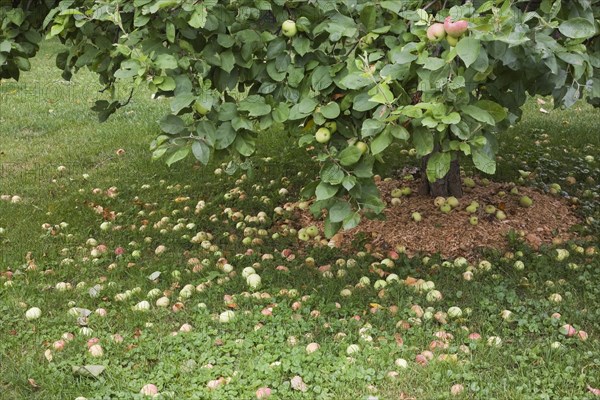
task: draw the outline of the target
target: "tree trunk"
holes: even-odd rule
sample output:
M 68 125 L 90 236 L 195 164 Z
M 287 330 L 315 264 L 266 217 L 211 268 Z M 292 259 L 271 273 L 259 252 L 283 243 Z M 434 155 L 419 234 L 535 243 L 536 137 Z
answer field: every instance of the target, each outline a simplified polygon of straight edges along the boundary
M 422 158 L 421 169 L 421 186 L 419 193 L 423 195 L 429 195 L 433 197 L 439 197 L 437 196 L 447 197 L 452 196 L 459 198 L 463 196 L 462 184 L 459 161 L 458 157 L 451 161 L 449 173 L 447 173 L 445 177 L 434 182 L 429 181 L 426 173 L 429 156 L 427 156 Z

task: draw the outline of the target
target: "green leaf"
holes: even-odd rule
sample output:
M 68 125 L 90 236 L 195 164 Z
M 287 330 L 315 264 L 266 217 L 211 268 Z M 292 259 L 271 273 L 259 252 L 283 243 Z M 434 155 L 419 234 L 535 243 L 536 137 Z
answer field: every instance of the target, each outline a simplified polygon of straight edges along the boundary
M 386 129 L 374 139 L 371 143 L 371 154 L 376 155 L 384 151 L 393 141 L 393 137 L 389 130 L 390 129 Z
M 380 83 L 370 90 L 369 92 L 372 96 L 370 99 L 371 102 L 375 102 L 381 104 L 391 104 L 394 99 L 394 95 L 390 90 L 388 85 L 384 83 Z
M 219 121 L 229 121 L 236 117 L 238 115 L 237 110 L 237 106 L 235 103 L 231 103 L 227 102 L 228 103 L 222 103 L 219 110 L 218 117 Z
M 0 52 L 10 52 L 12 47 L 12 42 L 7 40 L 0 42 Z
M 361 218 L 359 212 L 355 212 L 350 215 L 344 219 L 343 224 L 343 229 L 348 230 L 352 229 L 358 226 Z
M 320 182 L 317 186 L 315 190 L 316 198 L 317 201 L 324 200 L 331 198 L 336 194 L 339 188 L 339 186 L 335 186 L 324 182 Z
M 273 120 L 279 123 L 283 123 L 287 121 L 290 113 L 290 110 L 288 105 L 284 103 L 279 103 L 276 108 L 274 108 L 272 112 L 272 116 Z
M 494 174 L 496 170 L 496 163 L 495 159 L 491 158 L 483 149 L 474 148 L 472 151 L 472 156 L 473 162 L 476 168 L 485 173 L 490 174 Z
M 165 161 L 166 163 L 169 167 L 173 164 L 185 158 L 189 154 L 190 148 L 187 146 L 183 146 L 179 148 L 174 152 L 169 155 Z
M 418 156 L 422 157 L 429 154 L 433 151 L 434 147 L 434 139 L 433 134 L 428 128 L 419 127 L 414 130 L 413 135 L 413 141 Z
M 165 132 L 172 135 L 177 134 L 184 130 L 186 126 L 184 121 L 179 117 L 175 115 L 170 114 L 161 120 L 159 124 L 161 129 Z
M 255 117 L 265 115 L 271 113 L 271 105 L 266 104 L 265 100 L 262 96 L 258 95 L 252 95 L 247 97 L 239 103 L 238 110 L 243 111 L 248 111 L 249 115 Z
M 490 125 L 495 126 L 495 120 L 491 114 L 487 111 L 483 109 L 473 105 L 466 105 L 462 107 L 461 111 L 465 114 L 480 122 Z
M 378 13 L 376 7 L 373 5 L 366 5 L 362 10 L 360 14 L 360 20 L 366 28 L 367 31 L 370 31 L 376 28 L 377 17 Z
M 329 210 L 328 216 L 331 222 L 341 222 L 351 214 L 352 210 L 350 204 L 346 201 L 342 200 L 338 200 Z
M 177 88 L 176 87 L 176 81 L 171 77 L 165 76 L 161 84 L 157 84 L 157 87 L 162 91 L 172 91 Z
M 390 132 L 394 138 L 401 140 L 408 140 L 410 137 L 408 130 L 401 125 L 390 125 Z
M 380 6 L 383 8 L 388 10 L 395 14 L 397 14 L 406 7 L 406 0 L 386 0 L 380 2 Z
M 224 149 L 230 146 L 234 141 L 236 137 L 236 132 L 233 128 L 231 122 L 225 122 L 218 127 L 216 134 L 215 149 L 220 150 Z
M 426 171 L 429 182 L 434 182 L 438 179 L 441 179 L 446 176 L 450 169 L 451 160 L 452 158 L 450 153 L 441 153 L 439 152 L 431 155 L 427 163 L 427 167 Z
M 206 7 L 202 6 L 197 6 L 199 7 L 195 7 L 195 10 L 187 24 L 196 29 L 203 28 L 205 25 L 207 21 L 207 11 Z
M 197 122 L 196 131 L 197 135 L 205 141 L 208 145 L 213 146 L 215 142 L 217 133 L 216 132 L 216 128 L 213 122 L 206 120 L 202 120 Z
M 428 70 L 435 71 L 440 69 L 444 67 L 446 64 L 445 60 L 444 60 L 440 58 L 432 57 L 428 57 L 425 61 L 423 68 L 427 69 Z
M 235 140 L 233 144 L 235 149 L 242 155 L 248 157 L 252 155 L 255 151 L 256 147 L 255 139 L 249 134 L 244 132 L 237 135 Z
M 465 142 L 460 142 L 459 147 L 459 148 L 464 154 L 468 156 L 471 155 L 471 148 L 469 144 Z
M 373 136 L 379 133 L 385 128 L 386 124 L 382 121 L 371 119 L 367 119 L 363 121 L 361 129 L 361 136 L 364 138 L 368 137 Z
M 451 112 L 451 113 L 443 117 L 441 121 L 445 124 L 449 125 L 452 124 L 456 124 L 460 122 L 461 118 L 459 113 L 455 112 Z
M 356 185 L 357 181 L 356 177 L 352 175 L 347 175 L 343 178 L 342 182 L 342 186 L 348 191 L 349 191 Z
M 320 111 L 323 116 L 328 119 L 333 119 L 337 118 L 340 114 L 340 109 L 339 105 L 335 102 L 331 102 L 326 105 L 322 107 L 321 107 Z
M 413 105 L 408 105 L 410 106 L 405 106 L 400 108 L 397 112 L 398 113 L 405 116 L 409 118 L 421 118 L 423 114 L 423 110 Z
M 373 167 L 375 158 L 373 156 L 365 154 L 353 169 L 354 175 L 358 178 L 371 178 L 373 175 Z
M 339 230 L 342 226 L 342 222 L 333 222 L 328 218 L 326 218 L 324 224 L 324 232 L 326 237 L 329 238 L 333 237 Z
M 292 45 L 294 49 L 300 56 L 304 56 L 306 54 L 310 51 L 311 42 L 307 37 L 301 36 L 295 36 L 292 42 Z
M 229 73 L 233 70 L 235 63 L 235 58 L 232 51 L 228 50 L 220 54 L 221 68 L 223 70 L 228 73 Z
M 210 149 L 206 143 L 202 140 L 198 140 L 193 142 L 192 147 L 192 152 L 195 158 L 199 161 L 204 165 L 208 164 L 210 157 Z
M 363 88 L 373 83 L 371 79 L 362 72 L 355 72 L 347 75 L 343 78 L 339 82 L 341 86 L 353 90 L 355 90 Z
M 178 66 L 176 58 L 172 55 L 168 54 L 159 54 L 154 61 L 154 64 L 159 68 L 164 70 L 173 69 L 177 68 Z
M 311 78 L 311 84 L 314 90 L 318 92 L 324 90 L 330 86 L 333 82 L 331 77 L 329 68 L 326 66 L 319 66 L 313 71 Z
M 466 67 L 468 67 L 476 61 L 478 57 L 481 50 L 481 44 L 479 40 L 471 37 L 466 37 L 461 39 L 456 46 L 456 50 L 459 56 L 464 62 Z
M 374 195 L 370 195 L 368 196 L 367 196 L 363 203 L 365 208 L 370 210 L 377 214 L 381 213 L 385 208 L 385 205 L 379 196 Z
M 583 39 L 593 37 L 596 33 L 596 29 L 594 23 L 585 18 L 577 17 L 575 18 L 571 18 L 561 23 L 558 28 L 561 33 L 566 36 L 570 38 L 577 39 Z
M 333 185 L 337 185 L 341 184 L 343 180 L 345 175 L 341 168 L 336 164 L 331 162 L 331 163 L 325 165 L 321 171 L 320 176 L 322 181 Z
M 316 187 L 317 187 L 319 182 L 313 181 L 308 184 L 301 189 L 300 193 L 300 197 L 306 199 L 310 198 L 311 197 L 315 194 Z
M 175 42 L 175 38 L 176 32 L 174 24 L 171 22 L 167 22 L 166 25 L 166 35 L 167 39 L 170 43 L 174 43 Z
M 362 153 L 358 148 L 352 145 L 350 145 L 347 147 L 338 154 L 338 160 L 342 166 L 350 166 L 358 162 L 361 157 Z
M 505 108 L 499 104 L 493 101 L 489 100 L 479 100 L 474 104 L 478 107 L 482 109 L 487 111 L 494 119 L 497 124 L 502 121 L 506 118 L 508 114 Z
M 171 109 L 172 113 L 177 114 L 183 109 L 187 107 L 195 100 L 195 96 L 191 93 L 186 93 L 176 96 L 171 99 Z
M 353 110 L 362 112 L 370 110 L 378 106 L 378 103 L 370 101 L 371 96 L 367 93 L 360 93 L 354 98 L 353 105 Z
M 138 62 L 134 60 L 124 60 L 120 65 L 120 67 L 114 74 L 115 77 L 121 79 L 125 79 L 133 77 L 137 75 L 139 70 L 140 66 Z

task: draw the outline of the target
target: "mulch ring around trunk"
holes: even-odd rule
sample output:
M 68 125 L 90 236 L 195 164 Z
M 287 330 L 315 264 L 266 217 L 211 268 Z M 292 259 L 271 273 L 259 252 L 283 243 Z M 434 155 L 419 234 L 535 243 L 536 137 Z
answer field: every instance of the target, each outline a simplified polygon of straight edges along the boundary
M 524 238 L 528 245 L 536 249 L 543 244 L 550 244 L 555 240 L 565 241 L 574 238 L 575 234 L 569 231 L 571 227 L 582 222 L 574 211 L 576 207 L 565 198 L 544 193 L 529 187 L 516 187 L 519 194 L 511 194 L 514 184 L 490 182 L 486 184 L 476 179 L 476 187 L 466 190 L 463 197 L 459 199 L 460 204 L 448 214 L 442 213 L 432 197 L 418 194 L 419 182 L 391 180 L 376 183 L 387 206 L 384 212 L 386 220 L 371 220 L 363 218 L 359 226 L 349 231 L 341 231 L 332 238 L 330 245 L 340 248 L 358 250 L 351 245 L 363 237 L 364 250 L 386 253 L 399 247 L 404 249 L 407 255 L 440 253 L 443 257 L 452 258 L 460 256 L 475 259 L 480 258 L 480 250 L 486 248 L 505 250 L 508 244 L 507 235 L 512 231 Z M 410 187 L 413 193 L 407 197 L 401 197 L 401 205 L 391 205 L 391 190 L 402 187 Z M 322 231 L 323 223 L 314 220 L 309 211 L 303 211 L 299 216 L 302 226 L 317 225 Z M 493 214 L 486 213 L 485 205 L 492 205 L 506 214 L 506 219 L 500 220 Z M 524 207 L 519 204 L 521 196 L 527 196 L 533 200 L 531 207 Z M 471 214 L 464 209 L 474 201 L 480 203 L 477 212 Z M 416 223 L 411 216 L 413 212 L 419 212 L 423 219 Z M 473 215 L 478 217 L 478 225 L 472 225 L 469 220 Z

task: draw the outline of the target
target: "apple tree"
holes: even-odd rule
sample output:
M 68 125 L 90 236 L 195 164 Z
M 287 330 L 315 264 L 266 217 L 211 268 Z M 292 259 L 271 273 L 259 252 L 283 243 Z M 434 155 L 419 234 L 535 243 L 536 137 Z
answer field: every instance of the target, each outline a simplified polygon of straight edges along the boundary
M 570 106 L 583 97 L 595 104 L 600 98 L 600 43 L 598 39 L 599 0 L 543 1 L 500 0 L 478 1 L 324 0 L 300 1 L 273 0 L 104 0 L 61 0 L 47 14 L 38 29 L 67 43 L 67 50 L 56 57 L 65 79 L 82 67 L 97 72 L 101 83 L 112 89 L 118 81 L 148 86 L 155 94 L 170 98 L 170 112 L 158 122 L 162 132 L 151 144 L 152 155 L 171 164 L 191 155 L 206 165 L 215 154 L 226 153 L 232 158 L 230 171 L 237 166 L 247 167 L 255 150 L 257 134 L 271 128 L 292 136 L 298 145 L 318 148 L 319 178 L 305 187 L 302 195 L 315 198 L 311 209 L 316 215 L 326 208 L 326 235 L 358 225 L 362 214 L 379 213 L 385 208 L 373 179 L 373 164 L 383 161 L 382 154 L 395 142 L 409 142 L 422 160 L 423 192 L 435 196 L 462 195 L 459 162 L 469 158 L 476 168 L 487 174 L 494 174 L 498 134 L 519 120 L 527 95 L 553 96 L 555 106 Z M 103 121 L 127 102 L 117 98 L 111 101 L 98 101 L 94 107 Z

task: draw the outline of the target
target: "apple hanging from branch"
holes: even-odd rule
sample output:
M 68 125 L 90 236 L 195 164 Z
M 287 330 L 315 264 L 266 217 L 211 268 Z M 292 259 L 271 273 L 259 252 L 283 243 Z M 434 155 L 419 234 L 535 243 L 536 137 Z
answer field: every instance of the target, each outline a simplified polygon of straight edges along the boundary
M 430 41 L 434 42 L 438 42 L 443 39 L 446 35 L 444 24 L 440 23 L 433 23 L 427 30 L 427 37 Z
M 452 19 L 449 15 L 448 17 L 446 17 L 443 25 L 445 31 L 448 36 L 458 39 L 468 30 L 468 22 L 465 20 L 460 20 L 452 23 Z
M 282 34 L 287 37 L 294 37 L 297 33 L 297 27 L 295 22 L 291 20 L 287 20 L 283 22 L 282 27 Z

